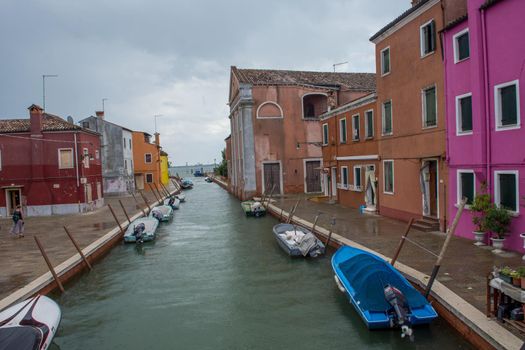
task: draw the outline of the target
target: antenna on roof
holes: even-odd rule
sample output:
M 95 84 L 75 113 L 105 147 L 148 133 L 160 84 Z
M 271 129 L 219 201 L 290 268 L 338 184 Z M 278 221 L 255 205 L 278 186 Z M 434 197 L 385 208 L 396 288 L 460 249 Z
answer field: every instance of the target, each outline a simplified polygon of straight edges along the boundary
M 337 63 L 333 64 L 333 71 L 335 74 L 336 70 L 336 66 L 343 65 L 349 63 L 348 61 L 344 61 L 346 62 Z
M 73 120 L 72 116 L 68 116 L 67 119 L 68 122 L 72 124 L 74 124 L 74 120 Z

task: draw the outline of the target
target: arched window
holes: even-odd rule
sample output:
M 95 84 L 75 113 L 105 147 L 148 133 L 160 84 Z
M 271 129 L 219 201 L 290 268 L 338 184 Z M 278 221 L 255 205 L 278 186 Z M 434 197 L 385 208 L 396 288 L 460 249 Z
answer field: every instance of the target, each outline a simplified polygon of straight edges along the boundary
M 276 103 L 271 101 L 267 101 L 263 103 L 257 108 L 257 110 L 256 115 L 258 119 L 262 119 L 283 118 L 283 112 L 281 107 Z

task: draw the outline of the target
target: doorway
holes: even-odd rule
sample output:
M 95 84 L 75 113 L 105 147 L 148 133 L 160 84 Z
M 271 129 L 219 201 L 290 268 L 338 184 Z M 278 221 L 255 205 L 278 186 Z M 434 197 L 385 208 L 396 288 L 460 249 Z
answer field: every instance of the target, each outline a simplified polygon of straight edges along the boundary
M 12 188 L 10 189 L 5 189 L 6 193 L 7 215 L 12 215 L 14 211 L 15 208 L 19 205 L 21 205 L 21 189 L 19 188 Z
M 420 172 L 420 178 L 423 203 L 423 215 L 438 218 L 439 214 L 439 201 L 438 197 L 439 193 L 438 186 L 439 182 L 438 179 L 439 175 L 438 172 L 438 160 L 430 159 L 432 160 L 424 160 Z
M 321 168 L 321 160 L 313 160 L 311 161 L 305 161 L 305 187 L 306 193 L 317 193 L 322 192 L 320 172 Z
M 263 163 L 263 189 L 264 193 L 268 194 L 272 192 L 272 188 L 274 194 L 281 194 L 281 176 L 280 163 Z
M 333 200 L 337 200 L 337 167 L 332 167 L 331 170 L 331 178 L 330 176 L 331 184 L 331 190 L 332 198 Z

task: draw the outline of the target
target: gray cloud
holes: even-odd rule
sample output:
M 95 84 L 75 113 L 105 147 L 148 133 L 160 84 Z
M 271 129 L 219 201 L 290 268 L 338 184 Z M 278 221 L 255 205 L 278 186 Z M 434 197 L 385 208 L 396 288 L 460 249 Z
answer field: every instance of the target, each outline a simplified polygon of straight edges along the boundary
M 153 114 L 162 114 L 158 121 L 162 144 L 174 163 L 210 162 L 219 157 L 229 130 L 227 101 L 230 65 L 255 68 L 331 70 L 333 62 L 350 61 L 339 69 L 346 71 L 374 71 L 374 46 L 367 40 L 371 35 L 410 6 L 410 0 L 336 0 L 328 2 L 309 0 L 300 1 L 268 0 L 264 2 L 256 1 L 102 0 L 83 1 L 45 0 L 22 1 L 4 0 L 0 12 L 0 88 L 0 118 L 27 117 L 26 107 L 33 103 L 42 103 L 42 74 L 59 74 L 58 78 L 47 79 L 47 111 L 63 116 L 71 115 L 77 120 L 91 115 L 101 107 L 101 98 L 107 98 L 106 111 L 108 119 L 133 129 L 153 132 Z

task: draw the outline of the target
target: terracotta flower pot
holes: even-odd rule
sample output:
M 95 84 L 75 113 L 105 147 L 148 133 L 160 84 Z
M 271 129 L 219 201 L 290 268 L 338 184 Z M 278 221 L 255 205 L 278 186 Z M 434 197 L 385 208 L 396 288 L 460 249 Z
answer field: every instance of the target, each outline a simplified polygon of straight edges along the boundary
M 512 284 L 517 287 L 520 287 L 521 289 L 521 278 L 517 277 L 519 278 L 513 277 L 512 280 Z

